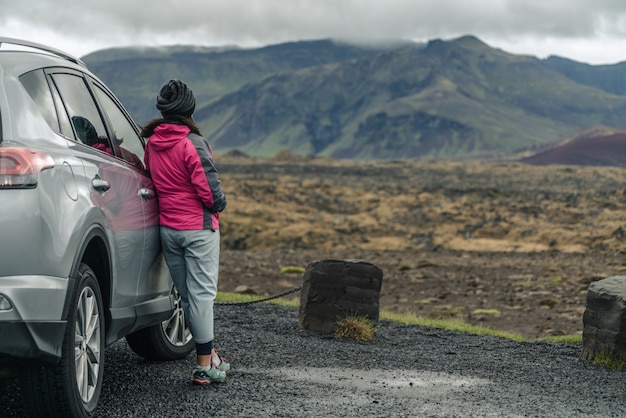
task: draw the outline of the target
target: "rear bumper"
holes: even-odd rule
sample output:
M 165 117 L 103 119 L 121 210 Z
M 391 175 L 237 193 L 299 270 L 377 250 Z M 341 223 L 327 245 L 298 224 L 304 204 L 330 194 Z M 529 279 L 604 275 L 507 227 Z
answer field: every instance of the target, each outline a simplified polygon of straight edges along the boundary
M 56 362 L 60 359 L 67 322 L 63 314 L 67 296 L 69 279 L 65 278 L 42 276 L 5 276 L 0 278 L 0 296 L 9 306 L 3 306 L 0 310 L 0 367 L 4 368 L 11 359 L 37 360 L 52 363 Z
M 66 321 L 59 321 L 55 322 L 0 322 L 0 368 L 10 367 L 13 360 L 31 360 L 40 361 L 48 363 L 54 363 L 58 362 L 61 356 L 62 345 L 66 327 Z

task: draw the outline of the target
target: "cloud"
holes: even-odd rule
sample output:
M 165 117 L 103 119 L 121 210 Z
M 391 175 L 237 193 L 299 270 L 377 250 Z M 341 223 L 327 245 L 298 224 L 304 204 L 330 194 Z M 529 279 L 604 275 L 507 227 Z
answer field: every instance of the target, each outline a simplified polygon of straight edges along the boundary
M 96 49 L 112 46 L 182 44 L 258 46 L 296 40 L 328 38 L 364 41 L 379 41 L 405 39 L 423 41 L 436 38 L 448 39 L 467 34 L 475 35 L 491 45 L 515 53 L 525 53 L 540 56 L 555 54 L 582 61 L 615 62 L 626 59 L 626 3 L 622 0 L 487 0 L 197 0 L 176 1 L 166 0 L 150 3 L 125 0 L 39 0 L 36 8 L 27 2 L 12 0 L 0 0 L 0 26 L 6 29 L 5 36 L 20 36 L 40 43 L 49 39 L 63 44 L 68 52 L 81 55 Z

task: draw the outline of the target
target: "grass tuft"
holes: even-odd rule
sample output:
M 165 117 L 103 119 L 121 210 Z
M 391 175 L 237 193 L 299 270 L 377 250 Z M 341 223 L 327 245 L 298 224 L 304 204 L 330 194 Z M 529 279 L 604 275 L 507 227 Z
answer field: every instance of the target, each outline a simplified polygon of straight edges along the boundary
M 497 309 L 474 309 L 476 310 L 472 311 L 472 315 L 487 315 L 496 317 L 500 317 L 501 315 L 501 311 Z
M 337 327 L 333 335 L 338 338 L 350 338 L 359 341 L 370 341 L 375 337 L 376 329 L 375 325 L 372 321 L 365 317 L 347 317 L 337 322 Z
M 607 351 L 603 352 L 597 352 L 593 361 L 594 365 L 600 366 L 615 370 L 621 371 L 626 370 L 626 359 L 616 357 L 612 355 Z
M 423 260 L 418 262 L 417 268 L 436 267 L 437 267 L 440 265 L 436 263 L 428 260 Z
M 300 274 L 305 272 L 305 268 L 297 266 L 285 266 L 280 269 L 280 273 L 283 274 Z
M 540 338 L 539 341 L 552 342 L 552 343 L 575 344 L 582 344 L 582 337 L 581 333 L 576 335 L 572 335 L 552 336 L 548 336 Z
M 488 327 L 476 326 L 468 324 L 462 320 L 458 319 L 435 319 L 415 316 L 410 314 L 399 314 L 382 311 L 380 317 L 382 319 L 399 322 L 408 325 L 416 325 L 440 329 L 448 331 L 452 331 L 480 335 L 487 335 L 510 339 L 516 341 L 526 341 L 526 338 L 520 335 L 506 331 L 501 331 Z
M 563 280 L 562 276 L 558 275 L 553 275 L 547 278 L 547 285 L 552 286 L 558 286 L 562 284 Z

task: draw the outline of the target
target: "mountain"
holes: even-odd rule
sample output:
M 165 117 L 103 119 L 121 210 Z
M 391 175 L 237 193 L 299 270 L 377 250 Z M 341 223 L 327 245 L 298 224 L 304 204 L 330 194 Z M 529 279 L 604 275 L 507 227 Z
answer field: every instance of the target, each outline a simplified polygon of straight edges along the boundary
M 236 148 L 253 155 L 271 156 L 284 147 L 302 155 L 362 159 L 415 158 L 453 158 L 490 155 L 495 156 L 505 155 L 533 144 L 549 141 L 586 126 L 600 123 L 622 127 L 626 121 L 626 99 L 574 81 L 546 67 L 539 59 L 511 54 L 491 48 L 474 37 L 468 36 L 449 42 L 434 40 L 423 49 L 407 48 L 383 52 L 344 62 L 273 75 L 218 99 L 196 113 L 203 130 L 217 149 L 226 150 Z
M 544 65 L 549 68 L 560 73 L 578 83 L 594 87 L 609 93 L 618 95 L 622 95 L 626 94 L 626 62 L 610 65 L 592 65 L 578 62 L 555 56 L 551 56 L 544 61 Z
M 626 167 L 626 132 L 619 132 L 608 135 L 581 139 L 577 141 L 569 142 L 551 149 L 520 160 L 522 162 L 534 165 L 552 165 L 556 164 L 571 165 L 606 166 L 611 166 Z
M 181 78 L 193 87 L 198 103 L 194 117 L 218 153 L 237 150 L 253 156 L 269 157 L 285 149 L 299 155 L 359 159 L 426 158 L 430 159 L 503 158 L 527 150 L 544 151 L 566 136 L 591 126 L 604 125 L 617 130 L 626 129 L 626 98 L 619 70 L 623 66 L 592 66 L 554 57 L 544 60 L 535 57 L 511 54 L 488 46 L 476 37 L 464 36 L 450 41 L 432 40 L 425 45 L 405 43 L 364 47 L 334 42 L 329 40 L 290 43 L 250 50 L 183 47 L 101 51 L 83 58 L 90 68 L 110 86 L 140 123 L 155 116 L 154 97 L 162 82 L 170 78 Z
M 260 80 L 269 75 L 322 65 L 351 59 L 385 50 L 391 49 L 408 43 L 394 43 L 387 45 L 358 46 L 329 40 L 293 42 L 252 49 L 243 49 L 235 47 L 211 48 L 191 46 L 154 47 L 136 48 L 113 48 L 95 52 L 81 58 L 90 69 L 109 86 L 140 124 L 158 115 L 154 106 L 157 91 L 165 81 L 176 78 L 183 80 L 193 89 L 199 108 L 220 96 L 236 91 L 247 83 Z M 411 44 L 417 49 L 421 44 Z

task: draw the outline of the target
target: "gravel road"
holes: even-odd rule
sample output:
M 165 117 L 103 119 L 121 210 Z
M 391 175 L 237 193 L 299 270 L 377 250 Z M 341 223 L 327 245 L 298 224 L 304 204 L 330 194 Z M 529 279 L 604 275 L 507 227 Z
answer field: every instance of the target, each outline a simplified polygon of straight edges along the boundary
M 223 355 L 227 357 L 234 369 L 225 383 L 201 387 L 191 385 L 190 380 L 194 358 L 165 363 L 148 362 L 135 355 L 122 340 L 107 348 L 104 386 L 97 417 L 182 417 L 215 416 L 251 417 L 265 416 L 286 417 L 553 417 L 626 417 L 626 373 L 597 367 L 577 361 L 581 346 L 544 343 L 521 343 L 492 337 L 474 336 L 382 321 L 379 325 L 376 340 L 364 343 L 328 337 L 298 328 L 298 309 L 264 304 L 216 306 L 217 342 Z M 0 380 L 0 417 L 21 417 L 18 388 L 13 380 Z

